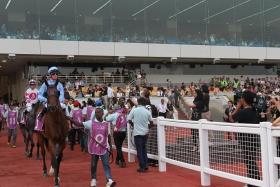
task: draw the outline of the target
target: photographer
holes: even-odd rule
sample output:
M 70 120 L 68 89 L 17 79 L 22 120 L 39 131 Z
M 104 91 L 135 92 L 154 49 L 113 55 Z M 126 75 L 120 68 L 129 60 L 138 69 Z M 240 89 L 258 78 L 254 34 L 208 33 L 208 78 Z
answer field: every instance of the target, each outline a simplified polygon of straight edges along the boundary
M 257 95 L 257 99 L 255 107 L 258 114 L 259 120 L 260 122 L 264 122 L 267 121 L 267 114 L 266 116 L 267 108 L 267 104 L 266 99 L 264 95 L 262 93 L 258 92 Z
M 257 150 L 260 145 L 257 135 L 253 134 L 243 133 L 239 133 L 238 136 L 238 141 L 240 145 L 242 151 L 245 157 L 244 159 L 247 169 L 247 177 L 259 180 L 260 178 L 259 172 L 257 164 L 258 152 Z M 259 122 L 256 110 L 253 108 L 253 104 L 255 99 L 255 94 L 249 91 L 244 91 L 241 96 L 241 99 L 238 101 L 237 106 L 235 111 L 229 114 L 230 118 L 232 122 L 255 124 L 259 123 Z M 253 185 L 248 185 L 248 187 L 256 187 Z

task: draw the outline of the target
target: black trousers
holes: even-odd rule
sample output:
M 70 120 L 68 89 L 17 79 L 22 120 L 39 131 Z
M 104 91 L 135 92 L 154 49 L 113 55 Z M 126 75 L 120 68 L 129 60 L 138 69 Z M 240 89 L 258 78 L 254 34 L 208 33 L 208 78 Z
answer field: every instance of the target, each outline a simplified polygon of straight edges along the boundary
M 70 130 L 69 135 L 68 137 L 71 148 L 73 148 L 76 143 L 76 138 L 78 134 L 78 138 L 79 142 L 81 142 L 83 137 L 83 133 L 81 129 L 74 129 L 74 128 Z M 82 149 L 84 145 L 81 145 Z
M 148 164 L 147 149 L 146 145 L 147 143 L 148 136 L 144 135 L 136 135 L 138 136 L 134 136 L 134 140 L 137 152 L 137 155 L 139 163 L 139 169 L 146 170 L 144 169 L 148 168 Z
M 114 132 L 113 135 L 114 140 L 117 152 L 116 162 L 125 162 L 122 150 L 122 146 L 127 134 L 126 132 L 118 131 L 116 132 Z
M 168 113 L 164 112 L 166 113 L 159 112 L 159 116 L 164 116 L 162 117 L 166 118 L 166 114 Z

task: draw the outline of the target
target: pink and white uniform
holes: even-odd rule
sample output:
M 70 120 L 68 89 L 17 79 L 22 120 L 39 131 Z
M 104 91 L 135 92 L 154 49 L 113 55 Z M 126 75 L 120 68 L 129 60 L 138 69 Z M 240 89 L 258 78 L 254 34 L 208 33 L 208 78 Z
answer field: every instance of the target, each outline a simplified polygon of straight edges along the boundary
M 34 104 L 38 102 L 38 89 L 36 88 L 34 89 L 28 88 L 25 93 L 25 97 L 26 103 L 27 111 L 30 112 L 32 108 L 32 104 Z
M 70 115 L 71 117 L 80 123 L 83 122 L 83 118 L 82 109 L 78 108 L 73 108 L 75 109 L 71 110 Z M 78 128 L 76 126 L 73 127 Z
M 93 120 L 91 129 L 90 134 L 88 145 L 88 151 L 90 154 L 99 155 L 104 155 L 109 147 L 108 142 L 108 133 L 109 123 L 104 121 L 102 122 L 100 122 Z
M 7 125 L 9 129 L 16 129 L 17 125 L 17 111 L 13 110 L 9 111 L 8 110 L 7 119 Z

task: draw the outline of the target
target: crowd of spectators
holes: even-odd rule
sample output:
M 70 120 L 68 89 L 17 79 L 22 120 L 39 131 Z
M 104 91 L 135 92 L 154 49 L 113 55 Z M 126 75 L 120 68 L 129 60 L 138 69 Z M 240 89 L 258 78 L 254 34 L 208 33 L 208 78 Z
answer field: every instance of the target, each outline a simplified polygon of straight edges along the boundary
M 115 42 L 124 42 L 147 43 L 175 44 L 198 45 L 208 45 L 231 46 L 237 46 L 260 47 L 266 46 L 271 47 L 280 47 L 280 41 L 277 41 L 277 37 L 272 40 L 263 41 L 258 37 L 248 39 L 239 37 L 241 38 L 236 39 L 228 37 L 222 34 L 208 34 L 207 36 L 200 34 L 190 33 L 186 34 L 182 33 L 178 33 L 177 35 L 172 35 L 166 36 L 157 32 L 150 31 L 149 33 L 143 34 L 146 32 L 135 31 L 135 29 L 128 29 L 120 28 L 113 33 L 107 32 L 102 29 L 97 29 L 89 27 L 82 27 L 81 32 L 78 32 L 73 25 L 56 25 L 52 23 L 46 24 L 41 23 L 40 33 L 38 28 L 37 30 L 35 25 L 31 25 L 27 27 L 21 25 L 21 29 L 13 28 L 8 29 L 6 24 L 4 22 L 0 27 L 0 38 L 17 39 L 35 39 L 54 40 L 77 41 L 92 41 Z

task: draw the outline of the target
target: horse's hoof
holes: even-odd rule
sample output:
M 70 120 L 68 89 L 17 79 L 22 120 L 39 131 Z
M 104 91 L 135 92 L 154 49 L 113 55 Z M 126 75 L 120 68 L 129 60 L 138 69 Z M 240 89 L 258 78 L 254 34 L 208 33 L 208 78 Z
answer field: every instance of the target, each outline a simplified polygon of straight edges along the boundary
M 41 158 L 42 157 L 38 156 L 37 155 L 36 160 L 41 160 Z
M 32 154 L 30 152 L 27 156 L 28 158 L 32 158 Z
M 60 187 L 60 185 L 56 185 L 53 187 Z
M 29 152 L 25 152 L 25 155 L 27 158 L 30 153 Z

